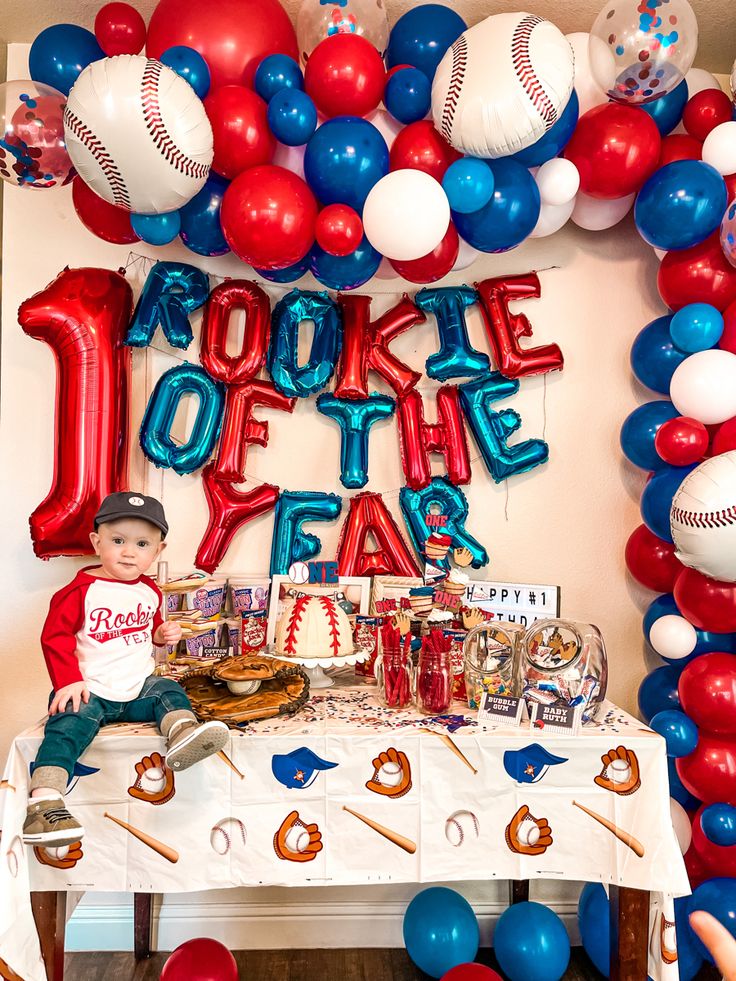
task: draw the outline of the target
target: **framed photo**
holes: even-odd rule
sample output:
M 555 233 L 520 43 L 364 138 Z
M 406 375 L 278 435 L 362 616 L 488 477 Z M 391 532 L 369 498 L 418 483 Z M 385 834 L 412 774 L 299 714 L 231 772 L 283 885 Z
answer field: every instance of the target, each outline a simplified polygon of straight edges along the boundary
M 323 595 L 335 599 L 350 616 L 357 614 L 367 615 L 369 610 L 371 581 L 368 577 L 339 577 L 337 584 L 295 584 L 285 575 L 272 576 L 269 606 L 267 645 L 273 645 L 275 637 L 276 625 L 289 599 L 305 595 Z
M 381 576 L 376 576 L 373 581 L 373 588 L 370 605 L 370 615 L 376 615 L 391 614 L 400 610 L 410 610 L 409 591 L 413 588 L 424 586 L 424 582 L 422 578 Z
M 493 619 L 516 623 L 523 627 L 528 627 L 536 621 L 560 616 L 560 586 L 544 584 L 523 584 L 503 582 L 477 581 L 471 580 L 466 589 L 464 600 L 465 605 L 471 608 L 476 608 L 493 615 Z

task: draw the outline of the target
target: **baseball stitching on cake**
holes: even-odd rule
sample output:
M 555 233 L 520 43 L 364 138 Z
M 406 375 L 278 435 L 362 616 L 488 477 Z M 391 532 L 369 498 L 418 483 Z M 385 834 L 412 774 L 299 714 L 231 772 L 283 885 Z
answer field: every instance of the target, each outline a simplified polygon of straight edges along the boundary
M 339 628 L 337 616 L 334 605 L 325 597 L 319 597 L 320 604 L 326 615 L 329 625 L 331 640 L 332 652 L 333 656 L 337 657 L 339 653 Z
M 467 40 L 464 34 L 461 34 L 452 45 L 452 67 L 450 80 L 442 111 L 441 128 L 442 134 L 448 142 L 450 142 L 454 120 L 467 66 Z
M 113 158 L 102 143 L 82 121 L 71 111 L 67 105 L 64 110 L 64 124 L 88 151 L 101 169 L 111 189 L 115 205 L 130 210 L 130 200 L 127 188 L 120 172 Z
M 544 22 L 544 18 L 534 15 L 529 15 L 520 21 L 513 34 L 511 47 L 513 66 L 524 90 L 541 117 L 545 122 L 548 130 L 559 118 L 557 110 L 544 89 L 533 67 L 529 51 L 529 44 L 534 28 Z
M 725 509 L 707 512 L 698 512 L 688 511 L 678 507 L 673 507 L 671 514 L 672 521 L 675 521 L 687 527 L 696 528 L 714 528 L 725 527 L 736 524 L 736 505 Z
M 296 656 L 297 652 L 296 645 L 296 632 L 303 613 L 306 607 L 309 597 L 303 596 L 296 599 L 290 614 L 286 638 L 284 645 L 284 652 L 288 655 Z
M 162 155 L 174 169 L 190 177 L 205 179 L 210 171 L 209 165 L 194 161 L 179 150 L 166 128 L 161 115 L 158 93 L 158 88 L 163 67 L 162 63 L 153 59 L 148 59 L 142 76 L 141 99 L 145 124 L 155 145 Z

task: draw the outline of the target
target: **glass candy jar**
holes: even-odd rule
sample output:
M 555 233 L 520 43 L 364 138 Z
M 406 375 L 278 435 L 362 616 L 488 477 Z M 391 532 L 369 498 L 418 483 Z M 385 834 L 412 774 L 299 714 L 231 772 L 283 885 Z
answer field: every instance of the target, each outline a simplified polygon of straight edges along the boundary
M 604 641 L 597 627 L 591 624 L 553 619 L 535 622 L 527 631 L 523 643 L 522 671 L 523 675 L 523 693 L 528 702 L 583 706 L 583 720 L 594 720 L 606 695 L 607 681 L 607 662 Z
M 450 705 L 452 698 L 453 671 L 450 653 L 450 641 L 439 631 L 432 631 L 423 641 L 419 659 L 416 690 L 417 703 L 421 712 L 427 715 L 437 715 L 445 713 Z
M 520 690 L 519 675 L 519 665 L 525 628 L 515 624 L 499 621 L 480 624 L 469 631 L 464 641 L 465 683 L 469 708 L 480 709 L 485 693 L 496 695 L 518 695 Z
M 402 635 L 401 631 L 390 623 L 385 623 L 378 633 L 378 655 L 375 662 L 374 670 L 377 686 L 378 699 L 383 706 L 390 708 L 404 708 L 413 701 L 413 688 L 414 670 L 411 655 L 411 634 L 407 632 Z

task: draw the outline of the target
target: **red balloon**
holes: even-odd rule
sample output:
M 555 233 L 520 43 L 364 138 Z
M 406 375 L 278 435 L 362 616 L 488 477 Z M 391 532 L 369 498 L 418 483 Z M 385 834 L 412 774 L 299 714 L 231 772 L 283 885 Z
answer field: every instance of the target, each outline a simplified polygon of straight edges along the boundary
M 140 53 L 146 41 L 146 24 L 141 14 L 129 4 L 121 2 L 111 2 L 101 7 L 95 18 L 94 31 L 98 43 L 107 56 L 126 55 L 136 55 Z
M 725 802 L 736 806 L 736 741 L 730 736 L 721 736 L 700 729 L 698 744 L 692 753 L 676 760 L 677 772 L 685 788 L 699 800 L 707 804 Z
M 390 260 L 390 263 L 397 273 L 406 280 L 413 283 L 424 284 L 435 282 L 449 273 L 456 262 L 459 250 L 459 238 L 454 225 L 451 220 L 446 234 L 440 243 L 433 251 L 418 259 L 404 261 Z
M 17 319 L 26 334 L 51 346 L 57 368 L 55 430 L 55 457 L 51 490 L 29 518 L 35 554 L 42 558 L 60 555 L 87 555 L 93 552 L 88 535 L 103 497 L 127 488 L 130 368 L 130 348 L 123 344 L 133 308 L 131 287 L 121 273 L 97 268 L 66 269 L 48 287 L 21 303 Z
M 729 264 L 723 253 L 718 231 L 702 242 L 688 249 L 668 252 L 660 264 L 658 275 L 658 288 L 661 298 L 670 309 L 675 311 L 688 304 L 698 302 L 711 304 L 723 313 L 730 304 L 736 302 L 736 269 Z
M 385 82 L 385 70 L 382 58 L 377 50 L 368 40 L 357 34 L 336 34 L 321 41 L 313 50 L 306 65 L 304 77 L 304 88 L 322 114 L 329 118 L 336 116 L 365 116 L 376 108 L 382 99 Z
M 694 569 L 686 568 L 679 576 L 674 589 L 674 597 L 681 614 L 697 629 L 720 633 L 736 632 L 736 585 L 707 577 Z
M 661 138 L 654 120 L 642 109 L 611 103 L 592 108 L 580 118 L 572 137 L 565 149 L 564 156 L 575 164 L 580 174 L 580 189 L 594 198 L 618 198 L 637 192 L 657 168 L 661 149 Z
M 732 119 L 732 103 L 728 96 L 720 89 L 708 89 L 697 93 L 688 101 L 684 109 L 682 119 L 683 124 L 688 133 L 697 140 L 704 141 L 711 131 L 717 126 Z
M 655 450 L 662 460 L 674 466 L 685 466 L 701 461 L 707 452 L 709 443 L 709 434 L 704 424 L 693 418 L 680 416 L 667 421 L 658 428 L 655 438 Z
M 278 392 L 272 382 L 257 380 L 240 385 L 229 385 L 227 389 L 218 451 L 214 462 L 213 477 L 238 483 L 246 480 L 247 448 L 251 443 L 265 447 L 269 442 L 269 423 L 253 418 L 253 408 L 258 405 L 291 413 L 297 401 L 296 397 L 288 397 Z
M 335 203 L 327 206 L 321 210 L 317 218 L 315 229 L 315 237 L 319 246 L 327 253 L 336 256 L 346 256 L 355 252 L 363 238 L 363 225 L 359 214 L 352 208 L 345 204 Z
M 728 451 L 736 449 L 736 417 L 735 417 L 714 428 L 716 429 L 712 439 L 712 455 L 716 456 Z
M 281 269 L 296 263 L 306 255 L 313 243 L 318 208 L 314 196 L 305 181 L 290 171 L 273 165 L 265 165 L 249 169 L 238 176 L 225 191 L 221 211 L 221 224 L 225 238 L 233 252 L 244 261 L 259 269 Z
M 451 969 L 442 976 L 441 981 L 503 981 L 500 975 L 489 967 L 476 963 L 469 963 L 458 965 Z
M 736 656 L 729 653 L 714 652 L 700 655 L 685 666 L 680 676 L 678 690 L 682 710 L 700 727 L 706 727 L 711 731 L 718 734 L 727 734 L 736 733 Z
M 702 143 L 687 134 L 673 134 L 662 138 L 658 169 L 672 162 L 683 160 L 702 160 Z
M 227 280 L 214 288 L 208 297 L 202 321 L 200 347 L 200 360 L 210 376 L 226 385 L 241 385 L 255 378 L 265 363 L 270 333 L 270 301 L 265 292 L 255 283 L 239 280 Z M 226 352 L 231 317 L 234 311 L 243 311 L 245 315 L 245 327 L 239 355 L 232 356 Z
M 114 244 L 130 244 L 140 241 L 139 237 L 132 228 L 129 211 L 109 203 L 95 193 L 78 175 L 72 183 L 72 200 L 78 216 L 86 228 L 99 238 Z
M 219 88 L 204 99 L 205 110 L 212 126 L 214 146 L 213 170 L 231 181 L 246 169 L 271 162 L 276 146 L 276 141 L 269 127 L 267 117 L 267 104 L 253 90 L 237 85 L 230 85 Z
M 160 976 L 160 981 L 238 981 L 239 976 L 236 962 L 231 952 L 222 944 L 210 938 L 199 938 L 185 942 L 174 950 L 165 963 Z
M 210 72 L 212 89 L 231 84 L 252 86 L 256 70 L 261 60 L 269 54 L 282 53 L 298 60 L 298 49 L 295 32 L 288 15 L 278 0 L 218 0 L 214 4 L 199 0 L 160 0 L 150 19 L 146 49 L 148 56 L 159 59 L 167 48 L 182 44 L 196 50 L 204 57 Z
M 625 559 L 628 570 L 637 581 L 647 588 L 660 593 L 668 593 L 672 591 L 677 578 L 684 567 L 675 556 L 675 547 L 672 543 L 662 540 L 651 532 L 643 523 L 629 537 L 625 551 Z
M 434 127 L 430 120 L 420 120 L 406 126 L 399 131 L 390 149 L 390 170 L 417 169 L 429 174 L 441 183 L 443 176 L 450 165 L 462 157 L 461 153 L 454 149 Z
M 341 576 L 371 576 L 382 575 L 416 577 L 419 573 L 415 560 L 380 494 L 363 492 L 350 499 L 349 511 L 341 531 L 337 551 L 337 559 Z M 375 542 L 375 551 L 367 548 L 369 537 Z
M 690 885 L 693 890 L 704 881 L 713 876 L 708 871 L 700 857 L 691 846 L 684 857 L 684 861 L 688 875 Z
M 692 824 L 692 847 L 710 876 L 723 877 L 736 877 L 736 848 L 732 846 L 720 846 L 710 841 L 706 836 L 702 828 L 701 816 L 707 805 L 703 804 L 695 814 Z
M 471 478 L 471 469 L 463 414 L 460 404 L 458 387 L 454 386 L 443 386 L 436 393 L 436 424 L 430 424 L 425 421 L 422 395 L 415 389 L 398 399 L 397 417 L 401 458 L 407 485 L 415 491 L 427 487 L 432 478 L 431 453 L 443 454 L 448 480 L 455 485 L 468 484 Z
M 736 301 L 723 310 L 724 329 L 717 346 L 732 353 L 736 353 Z

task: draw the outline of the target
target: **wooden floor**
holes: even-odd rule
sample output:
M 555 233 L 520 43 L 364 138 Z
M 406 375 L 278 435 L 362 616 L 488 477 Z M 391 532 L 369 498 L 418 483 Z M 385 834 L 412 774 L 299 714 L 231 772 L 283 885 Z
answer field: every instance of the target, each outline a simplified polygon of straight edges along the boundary
M 422 981 L 426 976 L 412 965 L 404 949 L 369 949 L 357 950 L 326 950 L 234 951 L 241 978 L 262 981 L 321 981 L 338 978 L 342 981 Z M 156 953 L 148 960 L 136 964 L 132 954 L 127 952 L 115 953 L 68 953 L 65 963 L 65 976 L 71 981 L 157 981 L 168 954 Z M 600 981 L 601 975 L 593 968 L 582 950 L 575 948 L 564 981 Z M 704 969 L 698 976 L 699 981 L 715 981 L 721 976 L 712 969 Z M 491 951 L 481 950 L 478 960 L 496 967 Z

